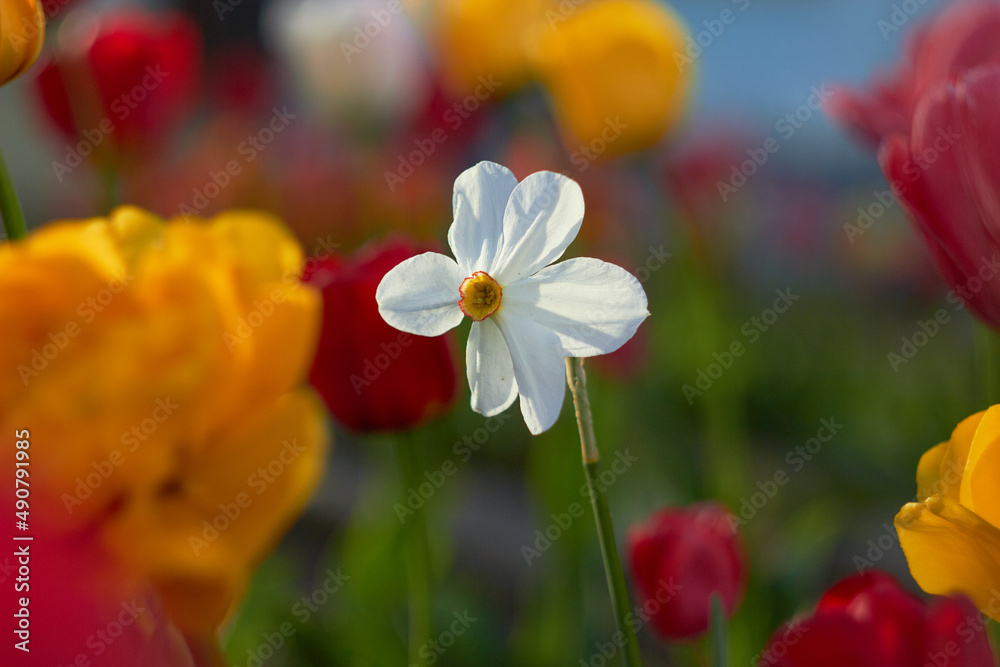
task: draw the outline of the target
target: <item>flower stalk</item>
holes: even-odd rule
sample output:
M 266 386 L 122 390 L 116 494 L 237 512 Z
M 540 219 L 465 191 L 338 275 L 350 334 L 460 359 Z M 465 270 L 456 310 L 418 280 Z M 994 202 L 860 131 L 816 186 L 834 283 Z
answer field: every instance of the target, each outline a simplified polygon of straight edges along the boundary
M 429 549 L 427 524 L 423 512 L 417 511 L 403 527 L 404 550 L 407 576 L 409 629 L 408 634 L 408 664 L 425 667 L 428 663 L 419 650 L 429 642 L 430 634 L 432 604 Z M 401 496 L 405 504 L 407 490 L 419 486 L 423 472 L 421 446 L 417 438 L 407 437 L 397 437 L 396 442 L 402 482 Z
M 721 596 L 717 593 L 712 593 L 710 607 L 711 612 L 710 629 L 710 639 L 712 658 L 712 667 L 727 667 L 728 663 L 727 652 L 727 636 L 726 621 Z
M 580 434 L 585 475 L 598 532 L 609 591 L 618 629 L 625 638 L 624 663 L 630 667 L 637 667 L 642 665 L 634 628 L 626 619 L 630 606 L 624 573 L 618 552 L 611 518 L 605 493 L 602 486 L 597 483 L 600 470 L 600 457 L 593 426 L 593 419 L 586 387 L 586 379 L 582 358 L 566 357 L 567 382 L 572 394 Z
M 1000 403 L 1000 335 L 991 326 L 977 322 L 975 328 L 975 361 L 980 374 L 981 406 L 988 406 Z
M 11 240 L 19 240 L 27 237 L 27 230 L 23 210 L 17 196 L 1 151 L 0 152 L 0 212 L 7 238 Z

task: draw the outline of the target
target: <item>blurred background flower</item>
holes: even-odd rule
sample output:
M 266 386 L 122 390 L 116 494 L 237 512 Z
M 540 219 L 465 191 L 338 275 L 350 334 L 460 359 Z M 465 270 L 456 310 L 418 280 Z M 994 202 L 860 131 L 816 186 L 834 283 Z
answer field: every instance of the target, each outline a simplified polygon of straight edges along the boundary
M 403 333 L 385 323 L 378 311 L 375 296 L 378 285 L 386 273 L 401 262 L 425 250 L 404 237 L 396 237 L 368 245 L 351 256 L 330 255 L 314 261 L 303 279 L 323 292 L 323 319 L 319 345 L 310 374 L 310 381 L 322 397 L 334 418 L 348 429 L 358 432 L 388 432 L 415 428 L 447 413 L 453 406 L 457 393 L 457 370 L 455 360 L 455 342 L 451 333 L 431 338 Z
M 673 639 L 690 639 L 705 633 L 709 628 L 711 595 L 716 594 L 720 597 L 726 617 L 733 616 L 742 599 L 746 585 L 748 564 L 734 516 L 717 503 L 700 503 L 682 508 L 666 508 L 655 513 L 643 524 L 631 527 L 628 534 L 630 566 L 639 595 L 637 603 L 648 611 L 652 606 L 651 624 L 662 637 Z
M 912 36 L 908 57 L 892 76 L 876 81 L 871 92 L 846 91 L 832 99 L 828 112 L 848 129 L 879 146 L 879 162 L 894 194 L 903 202 L 921 238 L 925 240 L 943 276 L 957 293 L 956 298 L 993 328 L 1000 328 L 1000 291 L 987 285 L 996 272 L 996 230 L 1000 214 L 995 205 L 1000 184 L 1000 167 L 992 147 L 1000 136 L 995 122 L 1000 76 L 1000 46 L 994 38 L 1000 26 L 1000 4 L 976 1 L 955 4 Z
M 1000 5 L 990 0 L 967 0 L 955 3 L 933 21 L 926 22 L 908 36 L 906 52 L 902 60 L 891 73 L 884 73 L 874 79 L 868 90 L 842 89 L 834 96 L 827 108 L 828 113 L 848 130 L 875 146 L 893 134 L 910 135 L 913 118 L 922 99 L 942 86 L 953 83 L 966 71 L 980 66 L 1000 62 L 1000 46 L 994 38 L 1000 26 Z
M 651 147 L 676 125 L 687 106 L 695 68 L 694 61 L 685 55 L 687 32 L 679 17 L 670 9 L 652 0 L 611 0 L 581 4 L 563 3 L 547 12 L 549 29 L 538 29 L 535 64 L 550 96 L 568 149 L 581 161 L 591 161 L 625 154 Z
M 525 0 L 513 3 L 496 0 L 442 0 L 430 3 L 431 24 L 428 28 L 437 53 L 436 64 L 441 69 L 448 92 L 458 99 L 474 93 L 486 77 L 500 81 L 501 95 L 508 95 L 528 82 L 530 71 L 527 50 L 529 35 L 543 18 L 543 10 L 548 6 L 546 0 Z
M 965 667 L 989 667 L 995 663 L 984 623 L 977 609 L 965 597 L 939 598 L 928 604 L 904 590 L 892 577 L 875 569 L 843 580 L 826 591 L 812 613 L 792 621 L 776 631 L 757 664 L 778 667 L 834 667 L 839 665 L 910 667 L 921 667 L 927 664 L 944 664 Z
M 0 5 L 0 86 L 25 72 L 39 55 L 45 35 L 45 23 L 42 3 L 35 0 L 4 0 Z
M 62 542 L 76 540 L 87 553 L 103 553 L 117 579 L 101 599 L 117 606 L 116 597 L 154 588 L 168 620 L 195 643 L 210 642 L 242 593 L 250 574 L 299 511 L 319 478 L 326 442 L 319 403 L 301 384 L 314 350 L 319 316 L 319 295 L 297 281 L 303 258 L 298 245 L 274 218 L 263 214 L 229 213 L 208 222 L 164 222 L 138 208 L 122 207 L 106 218 L 50 224 L 21 243 L 0 245 L 0 320 L 10 342 L 0 354 L 4 380 L 0 385 L 0 424 L 10 431 L 31 424 L 31 524 Z M 34 608 L 41 623 L 55 621 L 42 608 Z M 14 506 L 14 488 L 4 494 Z
M 371 0 L 348 2 L 341 0 L 302 0 L 295 2 L 273 2 L 267 21 L 269 36 L 291 71 L 294 80 L 310 110 L 320 119 L 337 124 L 351 133 L 362 127 L 373 137 L 382 137 L 385 131 L 404 123 L 426 103 L 429 92 L 429 79 L 427 57 L 419 38 L 401 2 L 388 3 Z
M 154 13 L 133 9 L 108 12 L 77 11 L 61 23 L 48 55 L 37 76 L 37 91 L 47 118 L 71 142 L 80 136 L 89 141 L 96 157 L 113 146 L 119 151 L 147 153 L 163 146 L 173 130 L 193 108 L 201 87 L 202 61 L 199 29 L 190 18 L 178 13 Z

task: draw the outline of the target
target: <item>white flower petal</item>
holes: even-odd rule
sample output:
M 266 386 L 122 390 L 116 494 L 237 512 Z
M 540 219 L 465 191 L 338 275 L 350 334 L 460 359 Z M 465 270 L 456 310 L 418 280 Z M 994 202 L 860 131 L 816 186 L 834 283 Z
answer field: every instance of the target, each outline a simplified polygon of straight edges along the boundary
M 514 189 L 507 204 L 503 220 L 503 238 L 498 255 L 487 272 L 503 285 L 514 282 L 543 268 L 559 258 L 578 233 L 584 214 L 584 202 L 581 189 L 576 182 L 562 175 L 551 172 L 539 172 L 529 176 Z
M 577 258 L 560 262 L 505 288 L 502 307 L 508 315 L 528 319 L 555 332 L 559 338 L 564 356 L 585 357 L 609 353 L 619 348 L 633 336 L 639 325 L 648 316 L 646 296 L 639 280 L 620 267 L 594 258 Z
M 517 396 L 518 392 L 510 353 L 500 331 L 491 318 L 472 324 L 466 352 L 467 375 L 472 394 L 471 405 L 473 410 L 487 417 L 495 416 L 509 407 Z
M 425 336 L 437 336 L 457 326 L 464 316 L 459 306 L 459 288 L 465 276 L 456 262 L 449 257 L 438 253 L 428 252 L 405 260 L 391 270 L 384 276 L 377 289 L 376 296 L 380 314 L 387 323 L 402 331 Z
M 551 331 L 528 319 L 510 315 L 503 311 L 496 313 L 493 317 L 507 345 L 513 364 L 514 373 L 520 397 L 521 413 L 530 432 L 536 435 L 550 428 L 555 422 L 562 408 L 566 388 L 564 359 L 558 337 Z
M 478 270 L 487 270 L 495 259 L 503 230 L 503 214 L 512 193 L 517 185 L 516 177 L 503 166 L 490 162 L 482 162 L 460 174 L 455 182 L 453 197 L 454 220 L 448 232 L 448 242 L 457 261 L 467 276 Z

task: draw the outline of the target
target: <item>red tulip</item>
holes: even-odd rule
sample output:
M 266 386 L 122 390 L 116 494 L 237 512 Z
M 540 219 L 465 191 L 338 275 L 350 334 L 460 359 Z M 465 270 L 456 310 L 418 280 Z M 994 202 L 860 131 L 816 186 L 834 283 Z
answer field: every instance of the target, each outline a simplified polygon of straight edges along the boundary
M 667 508 L 656 513 L 644 524 L 632 527 L 628 534 L 630 565 L 640 603 L 647 610 L 653 609 L 650 622 L 658 633 L 669 639 L 692 638 L 705 632 L 709 625 L 711 595 L 716 592 L 720 595 L 726 615 L 731 617 L 741 601 L 746 583 L 746 558 L 740 537 L 726 510 L 716 503 L 699 503 L 686 508 Z
M 883 172 L 933 256 L 938 268 L 954 291 L 948 300 L 964 305 L 993 328 L 1000 328 L 1000 281 L 992 281 L 1000 272 L 1000 63 L 1000 3 L 978 1 L 955 4 L 922 30 L 912 43 L 909 62 L 890 81 L 879 83 L 871 96 L 847 93 L 831 112 L 874 141 L 881 141 L 879 159 Z
M 929 665 L 953 667 L 992 667 L 994 662 L 982 616 L 966 597 L 938 598 L 929 605 L 903 590 L 893 578 L 881 572 L 872 570 L 841 581 L 826 592 L 811 615 L 785 625 L 773 635 L 766 649 L 759 655 L 758 667 L 922 667 Z
M 323 290 L 324 305 L 319 347 L 310 375 L 310 381 L 322 397 L 334 418 L 351 430 L 364 432 L 389 431 L 412 428 L 445 413 L 456 397 L 457 383 L 454 347 L 450 336 L 424 337 L 403 333 L 387 324 L 379 314 L 375 297 L 377 286 L 387 272 L 401 262 L 425 250 L 399 238 L 364 247 L 352 257 L 326 257 L 313 268 L 307 267 L 305 280 Z
M 150 667 L 164 667 L 193 664 L 182 635 L 170 624 L 162 603 L 150 584 L 137 580 L 127 566 L 115 560 L 101 547 L 96 530 L 86 529 L 69 534 L 50 529 L 37 511 L 28 510 L 29 529 L 6 539 L 8 545 L 0 559 L 0 606 L 4 612 L 7 636 L 0 650 L 0 665 L 142 665 Z M 3 507 L 15 508 L 15 489 L 13 483 L 0 496 Z M 9 456 L 9 462 L 0 463 L 5 478 L 14 479 L 14 458 Z
M 910 136 L 894 135 L 885 141 L 879 153 L 880 164 L 895 193 L 904 203 L 912 221 L 927 243 L 940 271 L 954 291 L 951 301 L 965 304 L 979 317 L 994 328 L 1000 328 L 1000 281 L 993 280 L 1000 274 L 1000 64 L 977 67 L 962 73 L 953 84 L 943 85 L 923 98 L 915 111 Z
M 199 88 L 202 54 L 198 27 L 188 18 L 179 14 L 154 14 L 136 10 L 125 10 L 85 16 L 71 15 L 60 32 L 56 48 L 37 78 L 37 89 L 49 119 L 71 141 L 91 144 L 90 149 L 77 151 L 83 156 L 110 143 L 121 147 L 148 146 L 162 141 L 166 132 L 179 122 L 192 105 Z
M 921 99 L 942 85 L 953 81 L 966 70 L 988 63 L 1000 63 L 1000 41 L 995 37 L 1000 31 L 1000 4 L 993 1 L 976 0 L 953 4 L 929 23 L 923 25 L 911 37 L 903 63 L 895 72 L 876 78 L 871 90 L 866 92 L 838 89 L 827 104 L 826 110 L 836 120 L 875 147 L 893 133 L 910 134 L 911 119 Z

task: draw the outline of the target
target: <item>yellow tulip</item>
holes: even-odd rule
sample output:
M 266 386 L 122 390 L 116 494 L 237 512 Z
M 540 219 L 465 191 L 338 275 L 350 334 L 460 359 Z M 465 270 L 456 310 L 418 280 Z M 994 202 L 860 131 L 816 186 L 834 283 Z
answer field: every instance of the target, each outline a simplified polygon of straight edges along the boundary
M 1000 404 L 966 419 L 957 426 L 950 439 L 926 452 L 920 460 L 917 473 L 918 501 L 904 506 L 895 519 L 895 526 L 912 574 L 920 586 L 929 593 L 944 595 L 964 592 L 983 612 L 1000 621 Z
M 564 3 L 546 12 L 547 24 L 536 32 L 534 57 L 540 78 L 548 90 L 568 148 L 579 153 L 588 162 L 650 147 L 676 126 L 686 106 L 690 92 L 694 67 L 685 55 L 687 31 L 675 13 L 655 0 L 607 0 L 588 3 L 578 7 Z
M 0 0 L 0 85 L 12 80 L 28 69 L 35 61 L 40 53 L 43 42 L 45 29 L 45 20 L 42 3 L 35 0 Z
M 488 94 L 506 95 L 527 82 L 530 72 L 525 45 L 528 32 L 541 18 L 545 0 L 440 0 L 434 10 L 432 31 L 441 70 L 446 83 L 453 94 L 459 96 L 475 94 L 478 88 L 480 96 Z
M 173 623 L 188 636 L 210 635 L 236 603 L 252 571 L 304 505 L 320 474 L 326 440 L 321 405 L 302 383 L 312 359 L 319 327 L 320 295 L 298 280 L 303 258 L 298 244 L 276 220 L 264 214 L 231 211 L 209 221 L 182 219 L 166 223 L 139 209 L 123 206 L 104 219 L 50 223 L 20 243 L 0 245 L 0 327 L 6 339 L 0 349 L 0 433 L 31 430 L 32 520 L 59 534 L 92 536 L 137 581 L 155 584 Z

